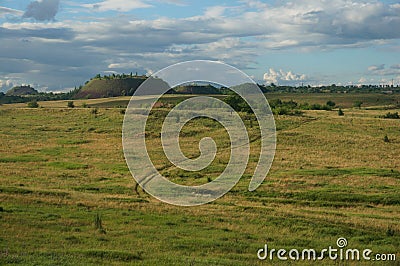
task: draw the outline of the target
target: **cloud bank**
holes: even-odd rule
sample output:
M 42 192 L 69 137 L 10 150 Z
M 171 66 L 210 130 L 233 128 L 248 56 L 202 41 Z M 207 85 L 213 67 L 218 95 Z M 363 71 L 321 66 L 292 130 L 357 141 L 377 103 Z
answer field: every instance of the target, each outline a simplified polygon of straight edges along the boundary
M 184 5 L 185 1 L 173 0 L 160 0 L 156 1 L 140 0 L 123 1 L 119 0 L 107 0 L 86 4 L 74 0 L 67 2 L 70 18 L 58 21 L 54 20 L 59 11 L 60 0 L 38 0 L 30 3 L 23 17 L 36 19 L 17 22 L 8 21 L 0 24 L 0 60 L 0 78 L 5 85 L 6 76 L 18 82 L 45 82 L 51 89 L 60 90 L 63 86 L 69 88 L 81 84 L 95 74 L 110 71 L 146 73 L 160 69 L 174 63 L 186 60 L 201 59 L 220 60 L 246 71 L 256 68 L 269 69 L 266 73 L 259 73 L 259 78 L 266 82 L 296 84 L 310 80 L 309 75 L 294 73 L 293 68 L 280 70 L 276 67 L 269 65 L 257 65 L 260 56 L 278 51 L 287 51 L 303 54 L 319 51 L 333 51 L 343 49 L 360 49 L 374 47 L 400 52 L 400 4 L 386 4 L 382 1 L 368 0 L 359 1 L 353 0 L 309 1 L 275 1 L 269 4 L 255 0 L 232 1 L 228 4 L 208 6 L 198 14 L 184 17 L 150 16 L 145 18 L 124 13 L 131 11 L 138 12 L 145 8 L 150 11 L 160 2 Z M 388 67 L 376 65 L 367 72 L 372 75 L 399 75 L 395 65 Z M 0 6 L 0 17 L 6 14 L 23 15 L 18 11 Z M 375 62 L 362 67 L 361 72 L 365 72 L 365 68 Z
M 278 84 L 283 84 L 288 83 L 290 84 L 294 82 L 298 82 L 305 81 L 307 80 L 307 76 L 304 74 L 296 74 L 291 71 L 286 72 L 281 69 L 278 71 L 273 70 L 275 69 L 270 68 L 268 72 L 265 73 L 263 77 L 264 81 L 268 84 L 272 84 L 273 83 L 277 85 Z

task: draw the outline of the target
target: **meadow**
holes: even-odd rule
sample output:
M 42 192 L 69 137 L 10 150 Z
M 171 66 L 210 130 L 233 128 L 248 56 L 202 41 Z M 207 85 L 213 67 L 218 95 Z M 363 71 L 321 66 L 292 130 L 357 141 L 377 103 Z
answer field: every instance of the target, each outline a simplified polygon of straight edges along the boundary
M 0 264 L 33 265 L 287 265 L 288 262 L 258 260 L 256 252 L 266 244 L 271 248 L 300 249 L 312 248 L 319 250 L 335 245 L 339 236 L 348 239 L 348 248 L 371 249 L 375 253 L 396 254 L 397 262 L 373 262 L 374 265 L 399 265 L 400 254 L 400 119 L 382 119 L 387 112 L 400 112 L 398 95 L 358 94 L 271 94 L 267 99 L 295 100 L 299 102 L 322 103 L 332 99 L 344 112 L 344 116 L 339 116 L 337 111 L 306 111 L 300 116 L 276 116 L 277 134 L 276 156 L 269 174 L 261 186 L 253 193 L 247 190 L 257 159 L 257 147 L 260 141 L 256 123 L 250 123 L 251 118 L 243 114 L 250 138 L 252 155 L 247 169 L 240 181 L 229 193 L 214 202 L 197 207 L 177 207 L 160 202 L 139 189 L 135 190 L 135 183 L 126 165 L 122 148 L 121 133 L 124 111 L 130 97 L 74 101 L 75 108 L 67 108 L 67 101 L 39 102 L 40 108 L 26 108 L 26 104 L 0 105 Z M 198 172 L 185 172 L 170 165 L 162 153 L 158 130 L 168 109 L 159 107 L 151 117 L 153 123 L 149 126 L 148 147 L 155 165 L 167 177 L 177 183 L 194 185 L 208 182 L 223 170 L 229 155 L 225 150 L 229 146 L 225 130 L 212 120 L 201 119 L 190 122 L 181 133 L 182 148 L 188 156 L 198 156 L 198 140 L 205 136 L 212 136 L 220 149 L 215 160 L 208 169 Z M 370 262 L 343 262 L 324 259 L 323 265 L 370 265 Z M 173 103 L 181 100 L 181 96 L 167 96 L 165 101 Z M 310 261 L 290 262 L 293 265 L 310 265 Z M 363 101 L 362 108 L 352 107 L 355 101 Z

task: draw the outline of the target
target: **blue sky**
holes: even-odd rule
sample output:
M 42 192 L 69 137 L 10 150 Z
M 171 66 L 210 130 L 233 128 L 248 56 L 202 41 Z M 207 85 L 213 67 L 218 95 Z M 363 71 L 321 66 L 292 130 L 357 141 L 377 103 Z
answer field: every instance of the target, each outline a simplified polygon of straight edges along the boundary
M 238 67 L 258 82 L 296 85 L 303 84 L 317 85 L 328 84 L 384 84 L 400 84 L 400 1 L 355 0 L 277 1 L 242 0 L 238 1 L 138 0 L 36 0 L 0 0 L 0 91 L 5 91 L 15 85 L 30 84 L 42 91 L 64 91 L 80 85 L 96 74 L 137 72 L 143 74 L 150 74 L 171 64 L 194 59 L 219 60 Z

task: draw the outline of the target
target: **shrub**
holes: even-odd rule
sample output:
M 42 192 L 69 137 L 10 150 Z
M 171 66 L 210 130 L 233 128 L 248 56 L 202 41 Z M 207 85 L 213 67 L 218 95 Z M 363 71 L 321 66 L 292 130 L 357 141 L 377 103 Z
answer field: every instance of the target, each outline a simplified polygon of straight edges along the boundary
M 339 116 L 344 116 L 344 111 L 343 113 L 342 109 L 339 108 L 338 113 Z
M 274 100 L 270 100 L 269 103 L 269 104 L 271 108 L 275 108 L 282 105 L 282 101 L 279 99 L 272 99 Z
M 385 141 L 386 143 L 390 142 L 390 141 L 387 135 L 385 135 L 384 139 L 384 143 Z
M 330 100 L 325 104 L 328 106 L 334 108 L 336 105 L 336 103 Z
M 68 101 L 67 106 L 69 108 L 74 108 L 75 106 L 73 101 Z
M 394 236 L 395 235 L 395 231 L 392 227 L 388 227 L 386 233 L 387 236 Z
M 224 99 L 225 103 L 226 103 L 231 106 L 234 110 L 240 112 L 253 113 L 252 109 L 244 99 L 238 95 L 229 95 Z
M 290 112 L 289 111 L 286 107 L 278 107 L 274 109 L 274 113 L 278 115 L 289 115 Z
M 356 101 L 355 103 L 354 101 L 353 107 L 360 108 L 361 108 L 361 107 L 363 103 L 362 101 Z
M 27 106 L 30 108 L 38 108 L 39 106 L 39 105 L 35 99 L 34 101 L 28 102 Z
M 99 229 L 103 229 L 102 225 L 102 221 L 101 216 L 97 213 L 95 217 L 94 224 L 95 222 L 95 228 L 101 230 Z
M 104 228 L 103 229 L 102 220 L 100 214 L 97 213 L 95 217 L 94 224 L 95 224 L 95 228 L 101 232 L 101 233 L 105 234 L 106 232 Z
M 398 113 L 399 112 L 393 113 L 388 112 L 383 118 L 390 119 L 400 119 L 400 117 Z
M 310 110 L 322 110 L 322 106 L 319 104 L 313 104 L 310 106 Z

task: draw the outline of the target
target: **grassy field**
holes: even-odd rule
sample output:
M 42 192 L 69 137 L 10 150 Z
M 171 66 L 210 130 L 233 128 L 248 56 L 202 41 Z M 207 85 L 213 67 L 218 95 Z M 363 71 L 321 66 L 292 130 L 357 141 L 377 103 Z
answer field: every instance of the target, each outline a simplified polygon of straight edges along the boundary
M 39 103 L 42 108 L 28 109 L 25 104 L 0 105 L 0 264 L 41 265 L 253 265 L 288 264 L 287 262 L 257 260 L 257 251 L 266 244 L 271 248 L 299 249 L 336 247 L 336 240 L 340 237 L 348 238 L 349 248 L 370 249 L 375 253 L 392 253 L 397 255 L 397 262 L 375 262 L 376 265 L 399 265 L 400 254 L 400 120 L 379 118 L 388 112 L 383 106 L 396 105 L 399 95 L 323 95 L 291 95 L 281 94 L 268 97 L 301 102 L 320 103 L 332 100 L 342 107 L 345 115 L 339 117 L 337 111 L 307 111 L 301 116 L 276 116 L 278 135 L 276 156 L 269 175 L 262 185 L 254 192 L 246 191 L 256 162 L 259 137 L 257 127 L 246 122 L 251 141 L 252 156 L 246 173 L 236 187 L 223 197 L 212 203 L 198 207 L 176 207 L 158 201 L 140 190 L 135 192 L 135 183 L 127 168 L 122 150 L 121 135 L 124 108 L 129 98 L 120 98 L 74 101 L 76 108 L 67 108 L 66 101 Z M 187 155 L 196 157 L 199 138 L 206 136 L 213 136 L 221 149 L 211 167 L 198 173 L 186 172 L 172 167 L 163 156 L 157 131 L 167 110 L 159 109 L 152 117 L 148 146 L 155 164 L 161 172 L 176 183 L 189 184 L 205 183 L 223 170 L 228 156 L 224 149 L 228 146 L 226 132 L 217 124 L 207 120 L 197 120 L 185 127 L 181 135 L 183 149 Z M 359 262 L 335 262 L 325 259 L 323 265 L 359 265 Z M 363 109 L 351 108 L 356 100 L 364 101 Z M 168 96 L 170 101 L 177 101 L 176 96 Z M 307 261 L 292 264 L 311 264 Z M 389 142 L 384 142 L 384 136 L 388 136 Z M 91 108 L 82 108 L 84 103 Z M 400 112 L 394 109 L 389 112 Z

